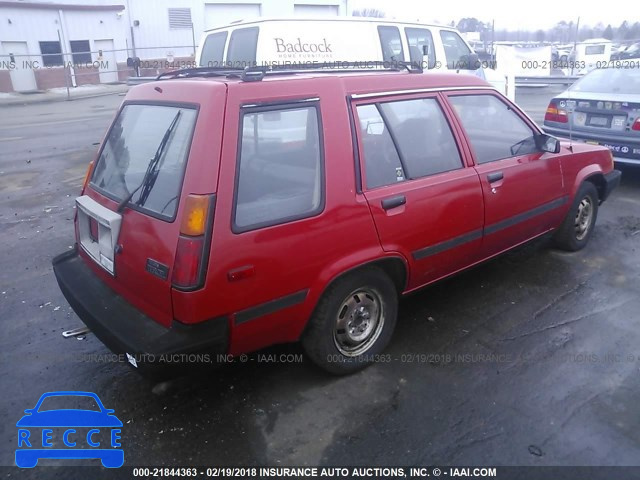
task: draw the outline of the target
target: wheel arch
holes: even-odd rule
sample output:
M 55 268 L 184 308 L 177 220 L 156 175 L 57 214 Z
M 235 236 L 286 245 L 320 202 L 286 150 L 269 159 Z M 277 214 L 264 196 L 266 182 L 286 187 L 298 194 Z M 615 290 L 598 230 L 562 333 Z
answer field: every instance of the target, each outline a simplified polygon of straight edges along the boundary
M 392 254 L 382 258 L 372 259 L 351 266 L 334 274 L 329 280 L 325 282 L 323 287 L 315 297 L 312 309 L 298 337 L 302 338 L 307 330 L 310 322 L 321 300 L 329 289 L 338 281 L 347 276 L 371 267 L 377 267 L 390 277 L 396 288 L 398 297 L 404 292 L 408 283 L 409 273 L 409 268 L 407 260 L 399 254 Z

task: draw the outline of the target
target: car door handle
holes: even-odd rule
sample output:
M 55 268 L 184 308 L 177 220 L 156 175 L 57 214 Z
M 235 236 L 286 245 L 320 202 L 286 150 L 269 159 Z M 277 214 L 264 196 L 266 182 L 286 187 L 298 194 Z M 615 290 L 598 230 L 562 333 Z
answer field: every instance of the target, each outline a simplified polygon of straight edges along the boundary
M 493 183 L 503 179 L 504 177 L 503 172 L 496 172 L 487 175 L 487 180 L 490 182 L 488 183 Z
M 393 197 L 382 200 L 381 204 L 383 209 L 387 210 L 401 206 L 406 204 L 406 197 L 403 195 L 399 195 Z

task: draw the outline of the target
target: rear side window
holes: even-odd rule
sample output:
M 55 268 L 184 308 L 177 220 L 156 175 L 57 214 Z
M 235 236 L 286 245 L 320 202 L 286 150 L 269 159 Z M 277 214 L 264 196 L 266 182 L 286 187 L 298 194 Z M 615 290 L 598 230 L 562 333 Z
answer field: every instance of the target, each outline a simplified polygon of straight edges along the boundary
M 492 95 L 462 95 L 449 97 L 449 101 L 454 107 L 463 125 L 476 156 L 476 163 L 485 163 L 510 157 L 529 154 L 537 151 L 533 130 L 507 105 Z
M 206 67 L 214 67 L 221 66 L 223 61 L 223 53 L 228 34 L 226 31 L 207 36 L 202 51 L 199 65 Z
M 382 112 L 396 141 L 401 158 L 409 178 L 417 178 L 462 168 L 462 161 L 454 138 L 447 121 L 435 98 L 420 99 L 385 103 L 381 104 Z
M 234 30 L 231 35 L 227 55 L 227 64 L 230 66 L 243 68 L 249 66 L 254 66 L 256 63 L 257 41 L 258 39 L 259 27 L 252 27 Z
M 454 31 L 441 30 L 440 33 L 441 38 L 445 52 L 446 61 L 448 69 L 470 69 L 473 67 L 469 65 L 469 56 L 471 52 L 469 48 L 459 35 Z
M 405 180 L 404 170 L 390 134 L 380 114 L 376 105 L 359 105 L 357 110 L 360 126 L 367 189 L 388 185 Z
M 112 126 L 96 164 L 90 185 L 116 201 L 120 201 L 132 194 L 130 205 L 164 219 L 170 219 L 174 217 L 197 113 L 196 108 L 156 105 L 129 104 L 124 106 Z
M 378 31 L 380 39 L 383 57 L 383 61 L 387 62 L 392 61 L 404 61 L 404 55 L 399 29 L 397 27 L 389 26 L 378 26 Z
M 313 216 L 321 211 L 324 205 L 324 188 L 323 163 L 318 109 L 314 106 L 292 107 L 253 111 L 249 110 L 242 115 L 242 122 L 239 161 L 236 184 L 236 202 L 234 206 L 234 232 L 242 232 Z
M 463 167 L 461 157 L 448 123 L 435 98 L 387 102 L 374 105 L 359 105 L 357 109 L 360 124 L 367 189 L 445 172 Z

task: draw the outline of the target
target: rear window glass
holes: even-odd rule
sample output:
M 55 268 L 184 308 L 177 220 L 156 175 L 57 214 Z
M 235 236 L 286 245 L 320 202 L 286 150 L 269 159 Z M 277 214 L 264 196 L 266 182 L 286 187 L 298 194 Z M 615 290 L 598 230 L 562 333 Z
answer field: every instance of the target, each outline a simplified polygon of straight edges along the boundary
M 225 31 L 207 36 L 202 49 L 200 61 L 200 66 L 209 67 L 215 67 L 222 66 L 223 62 L 223 54 L 228 32 Z
M 242 117 L 242 135 L 237 184 L 234 231 L 240 232 L 300 219 L 320 213 L 323 206 L 323 178 L 318 113 L 315 107 L 305 107 L 280 110 L 249 112 Z
M 640 69 L 636 68 L 605 68 L 603 69 L 595 69 L 574 83 L 569 89 L 572 92 L 583 92 L 613 94 L 637 94 L 640 90 Z
M 128 204 L 167 219 L 174 217 L 191 139 L 197 113 L 194 108 L 156 105 L 143 105 L 129 104 L 124 107 L 115 121 L 107 138 L 93 174 L 91 185 L 116 201 L 121 201 L 133 194 Z

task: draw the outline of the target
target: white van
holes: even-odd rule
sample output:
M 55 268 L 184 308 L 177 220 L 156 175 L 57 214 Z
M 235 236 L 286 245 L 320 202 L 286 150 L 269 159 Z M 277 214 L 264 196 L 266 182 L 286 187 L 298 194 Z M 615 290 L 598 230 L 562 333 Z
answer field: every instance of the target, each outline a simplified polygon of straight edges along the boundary
M 203 67 L 240 67 L 260 65 L 307 64 L 333 64 L 337 66 L 355 62 L 418 62 L 426 72 L 452 71 L 476 75 L 489 81 L 501 92 L 513 100 L 515 95 L 514 82 L 486 65 L 482 65 L 477 56 L 456 29 L 444 26 L 392 21 L 381 19 L 345 17 L 341 18 L 309 18 L 257 19 L 233 22 L 229 25 L 207 30 L 202 37 L 196 56 L 196 65 Z
M 580 75 L 585 74 L 596 68 L 606 68 L 611 58 L 612 50 L 612 42 L 604 38 L 597 38 L 593 39 L 589 39 L 577 44 L 575 48 L 574 55 L 575 65 Z

